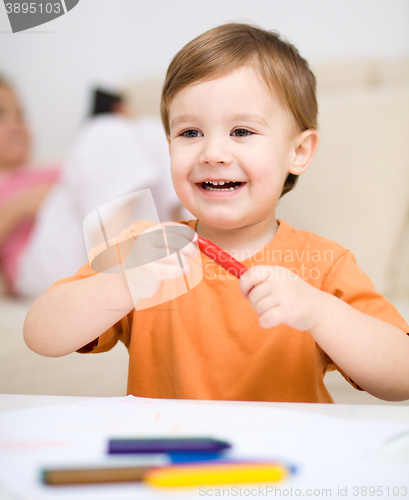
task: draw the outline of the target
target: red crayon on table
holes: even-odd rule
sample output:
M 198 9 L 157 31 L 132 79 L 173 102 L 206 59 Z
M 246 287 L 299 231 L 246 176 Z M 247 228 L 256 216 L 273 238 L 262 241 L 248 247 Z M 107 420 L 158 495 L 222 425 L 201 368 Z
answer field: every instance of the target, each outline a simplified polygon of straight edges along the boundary
M 242 274 L 249 269 L 235 259 L 229 254 L 220 248 L 212 242 L 199 236 L 197 241 L 200 249 L 204 254 L 217 263 L 225 269 L 239 279 Z

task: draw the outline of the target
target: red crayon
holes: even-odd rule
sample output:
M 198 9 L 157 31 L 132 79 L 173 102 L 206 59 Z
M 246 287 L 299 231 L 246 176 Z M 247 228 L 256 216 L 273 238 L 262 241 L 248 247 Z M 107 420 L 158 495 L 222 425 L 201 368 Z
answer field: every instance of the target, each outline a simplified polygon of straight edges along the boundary
M 221 266 L 236 277 L 239 278 L 242 274 L 248 270 L 248 268 L 239 262 L 226 252 L 209 240 L 203 238 L 199 236 L 198 239 L 198 244 L 201 251 L 203 253 Z

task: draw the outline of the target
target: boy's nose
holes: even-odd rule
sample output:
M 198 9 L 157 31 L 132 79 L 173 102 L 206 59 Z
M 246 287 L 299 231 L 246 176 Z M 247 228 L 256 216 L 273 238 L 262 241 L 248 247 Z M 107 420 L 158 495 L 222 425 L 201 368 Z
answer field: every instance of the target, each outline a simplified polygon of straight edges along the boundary
M 200 156 L 199 160 L 201 164 L 224 164 L 229 165 L 232 161 L 232 155 L 225 141 L 218 139 L 210 139 L 203 141 L 203 147 Z

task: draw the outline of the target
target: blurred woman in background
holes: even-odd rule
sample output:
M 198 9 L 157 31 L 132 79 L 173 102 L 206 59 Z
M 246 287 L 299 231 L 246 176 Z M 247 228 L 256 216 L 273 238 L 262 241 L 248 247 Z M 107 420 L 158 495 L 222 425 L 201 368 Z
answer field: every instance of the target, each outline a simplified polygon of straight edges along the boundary
M 13 89 L 4 79 L 0 77 L 0 271 L 3 275 L 7 289 L 11 293 L 16 293 L 15 285 L 20 259 L 24 252 L 33 230 L 35 219 L 42 203 L 59 176 L 59 170 L 55 168 L 39 168 L 33 169 L 29 167 L 29 161 L 31 138 L 18 97 Z
M 87 120 L 83 125 L 60 170 L 53 168 L 27 168 L 30 149 L 30 136 L 16 92 L 1 78 L 0 83 L 0 273 L 5 277 L 7 292 L 18 296 L 37 297 L 57 280 L 75 273 L 88 259 L 84 242 L 83 221 L 88 214 L 100 206 L 127 195 L 147 188 L 151 188 L 158 219 L 162 221 L 190 218 L 190 214 L 181 205 L 174 191 L 171 179 L 168 145 L 160 120 L 155 118 L 129 116 L 124 103 L 115 102 L 112 110 L 108 109 Z M 138 220 L 138 205 L 132 210 Z

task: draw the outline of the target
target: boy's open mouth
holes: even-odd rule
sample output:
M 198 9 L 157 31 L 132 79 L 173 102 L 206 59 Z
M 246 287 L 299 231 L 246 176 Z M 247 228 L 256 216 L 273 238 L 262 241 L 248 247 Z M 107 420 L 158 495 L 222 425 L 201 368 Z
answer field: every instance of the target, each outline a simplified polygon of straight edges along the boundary
M 202 188 L 206 190 L 213 191 L 233 191 L 239 188 L 242 184 L 242 182 L 230 181 L 218 181 L 213 182 L 209 181 L 205 181 L 201 183 Z

